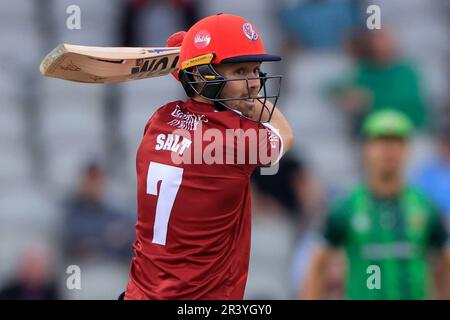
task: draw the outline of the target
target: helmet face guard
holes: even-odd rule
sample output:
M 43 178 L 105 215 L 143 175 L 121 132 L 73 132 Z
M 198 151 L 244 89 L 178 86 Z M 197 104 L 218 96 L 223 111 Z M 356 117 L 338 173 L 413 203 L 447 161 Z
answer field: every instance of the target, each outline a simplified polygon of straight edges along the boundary
M 185 69 L 180 71 L 180 80 L 184 89 L 189 97 L 193 97 L 194 95 L 198 95 L 214 103 L 215 107 L 221 110 L 229 109 L 237 113 L 244 118 L 261 123 L 269 122 L 272 116 L 280 94 L 281 82 L 282 76 L 268 76 L 261 71 L 258 77 L 241 77 L 229 79 L 226 78 L 216 71 L 212 64 L 197 65 L 197 72 L 189 71 Z M 248 100 L 249 99 L 255 99 L 260 102 L 262 106 L 258 116 L 251 118 L 243 114 L 238 110 L 227 106 L 225 102 L 232 101 Z M 241 97 L 225 98 L 221 96 L 223 89 L 227 83 L 233 81 L 246 81 L 247 91 L 247 96 Z M 260 88 L 257 95 L 251 95 L 249 80 L 254 80 L 257 79 L 260 81 Z M 272 101 L 272 106 L 268 105 L 266 101 Z M 198 80 L 195 80 L 194 76 L 197 76 Z M 266 85 L 271 82 L 270 87 Z

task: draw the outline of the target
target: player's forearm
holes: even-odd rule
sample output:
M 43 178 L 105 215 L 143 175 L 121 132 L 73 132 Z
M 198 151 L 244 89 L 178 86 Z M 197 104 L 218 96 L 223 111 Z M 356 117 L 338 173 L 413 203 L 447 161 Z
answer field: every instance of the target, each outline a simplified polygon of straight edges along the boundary
M 447 300 L 450 300 L 450 247 L 447 247 L 444 254 L 444 264 L 445 268 L 444 277 L 444 296 L 443 298 Z
M 442 299 L 446 300 L 450 299 L 450 254 L 449 249 L 443 252 L 432 257 L 432 262 L 431 266 L 434 285 L 434 293 L 431 299 Z
M 317 300 L 321 299 L 323 295 L 322 293 L 324 285 L 323 280 L 323 275 L 322 268 L 318 265 L 312 265 L 306 278 L 304 285 L 301 289 L 299 293 L 299 299 L 310 300 Z
M 328 259 L 328 255 L 324 248 L 317 248 L 313 255 L 310 267 L 307 273 L 306 279 L 304 283 L 304 287 L 300 289 L 299 295 L 299 299 L 312 300 L 317 300 L 323 298 L 323 290 L 325 283 L 324 284 L 326 267 Z
M 323 285 L 319 277 L 313 277 L 307 280 L 309 281 L 305 284 L 305 289 L 300 292 L 299 299 L 308 300 L 320 300 L 322 296 L 322 289 Z

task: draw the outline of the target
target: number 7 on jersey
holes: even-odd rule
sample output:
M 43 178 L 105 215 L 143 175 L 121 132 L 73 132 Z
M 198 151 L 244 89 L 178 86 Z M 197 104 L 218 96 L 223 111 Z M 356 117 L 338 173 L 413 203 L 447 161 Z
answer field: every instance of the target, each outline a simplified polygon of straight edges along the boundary
M 156 162 L 150 162 L 147 177 L 147 194 L 158 196 L 157 201 L 154 226 L 153 231 L 153 238 L 152 243 L 163 245 L 166 244 L 167 231 L 169 219 L 176 196 L 182 181 L 183 172 L 183 168 L 163 164 Z M 159 181 L 161 181 L 159 196 L 157 186 Z

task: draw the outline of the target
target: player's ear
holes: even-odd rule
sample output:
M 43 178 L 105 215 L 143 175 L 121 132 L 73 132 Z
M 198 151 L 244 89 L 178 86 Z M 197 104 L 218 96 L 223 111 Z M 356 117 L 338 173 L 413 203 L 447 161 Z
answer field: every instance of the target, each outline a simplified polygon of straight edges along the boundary
M 184 89 L 186 93 L 189 97 L 193 97 L 197 94 L 196 91 L 200 93 L 203 88 L 204 84 L 201 77 L 197 74 L 199 73 L 197 67 L 194 67 L 188 70 L 181 70 L 179 74 L 180 80 Z M 195 82 L 197 83 L 192 83 Z
M 192 71 L 193 75 L 193 77 L 194 81 L 198 82 L 202 81 L 202 79 L 199 74 L 199 71 L 197 66 L 194 66 L 191 71 Z
M 198 67 L 199 66 L 195 66 L 192 71 L 194 75 L 193 76 L 194 80 L 198 83 L 194 84 L 196 85 L 196 89 L 198 92 L 202 92 L 204 87 L 205 87 L 206 83 L 203 77 L 199 75 L 201 74 L 201 73 Z

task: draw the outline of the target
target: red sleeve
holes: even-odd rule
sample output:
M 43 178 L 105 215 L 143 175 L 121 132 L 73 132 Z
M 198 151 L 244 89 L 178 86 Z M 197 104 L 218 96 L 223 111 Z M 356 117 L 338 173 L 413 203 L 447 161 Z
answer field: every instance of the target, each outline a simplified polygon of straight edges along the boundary
M 284 143 L 282 138 L 279 133 L 278 129 L 274 128 L 270 123 L 264 123 L 260 125 L 259 146 L 258 155 L 259 153 L 258 162 L 258 166 L 272 166 L 278 163 L 283 155 L 284 151 Z
M 278 130 L 268 123 L 261 124 L 253 122 L 254 123 L 247 123 L 243 128 L 243 132 L 245 144 L 245 164 L 251 172 L 257 166 L 269 167 L 277 164 L 281 158 L 284 151 L 282 138 L 279 133 Z M 237 154 L 242 149 L 238 142 L 236 150 Z

